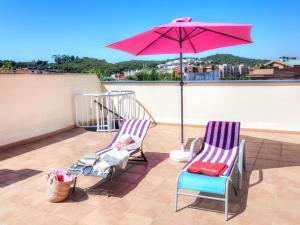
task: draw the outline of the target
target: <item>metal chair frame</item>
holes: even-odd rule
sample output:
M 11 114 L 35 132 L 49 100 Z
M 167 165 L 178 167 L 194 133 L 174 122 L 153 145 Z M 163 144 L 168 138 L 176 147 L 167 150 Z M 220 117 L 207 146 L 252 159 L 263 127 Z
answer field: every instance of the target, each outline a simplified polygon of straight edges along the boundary
M 199 194 L 193 194 L 179 191 L 178 184 L 179 179 L 180 175 L 183 171 L 181 172 L 177 178 L 176 189 L 175 198 L 175 202 L 174 209 L 175 207 L 175 212 L 178 211 L 178 199 L 179 195 L 190 196 L 214 200 L 223 201 L 225 206 L 224 209 L 225 216 L 225 220 L 228 220 L 228 216 L 229 194 L 229 183 L 232 182 L 232 174 L 235 169 L 236 165 L 238 170 L 238 175 L 237 184 L 238 190 L 242 190 L 242 182 L 243 170 L 245 167 L 244 163 L 245 159 L 244 148 L 245 150 L 245 141 L 243 138 L 240 142 L 239 147 L 239 152 L 234 162 L 234 165 L 229 175 L 230 176 L 222 176 L 226 178 L 225 187 L 225 192 L 224 197 L 215 197 L 204 194 L 203 195 L 200 191 Z M 197 138 L 196 137 L 191 144 L 190 151 L 190 156 L 192 156 L 195 149 L 196 143 L 201 139 Z M 205 143 L 202 143 L 202 148 L 204 144 Z

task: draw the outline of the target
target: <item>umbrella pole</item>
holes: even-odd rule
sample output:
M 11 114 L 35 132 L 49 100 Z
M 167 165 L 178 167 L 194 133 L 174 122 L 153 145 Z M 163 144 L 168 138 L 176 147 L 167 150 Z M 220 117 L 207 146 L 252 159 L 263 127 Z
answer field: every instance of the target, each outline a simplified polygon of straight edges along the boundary
M 181 97 L 181 138 L 180 147 L 181 151 L 184 151 L 184 135 L 183 118 L 183 84 L 184 86 L 183 77 L 183 72 L 182 55 L 182 37 L 181 28 L 179 29 L 180 41 L 179 40 L 180 48 L 180 81 Z
M 186 161 L 190 160 L 190 154 L 188 151 L 184 151 L 184 132 L 183 113 L 183 88 L 184 84 L 183 79 L 183 65 L 182 42 L 182 29 L 183 28 L 179 27 L 179 31 L 180 39 L 179 37 L 180 53 L 180 88 L 181 100 L 180 98 L 181 104 L 180 102 L 181 110 L 181 133 L 180 146 L 180 150 L 175 150 L 170 152 L 170 157 L 172 160 L 179 161 Z

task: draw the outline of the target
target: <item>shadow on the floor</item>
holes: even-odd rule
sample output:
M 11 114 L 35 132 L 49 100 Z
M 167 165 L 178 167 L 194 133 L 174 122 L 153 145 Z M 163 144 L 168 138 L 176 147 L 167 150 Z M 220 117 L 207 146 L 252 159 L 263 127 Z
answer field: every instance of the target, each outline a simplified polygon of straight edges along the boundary
M 43 171 L 28 169 L 15 170 L 7 169 L 1 169 L 0 172 L 0 188 L 2 188 L 15 183 L 26 179 L 42 172 Z
M 165 153 L 151 152 L 146 152 L 145 155 L 148 161 L 149 162 L 128 162 L 127 167 L 123 170 L 119 170 L 114 177 L 112 183 L 105 180 L 100 181 L 91 187 L 85 189 L 86 193 L 90 195 L 101 195 L 106 196 L 110 187 L 112 192 L 111 195 L 113 197 L 117 197 L 121 198 L 129 193 L 134 190 L 147 174 L 150 170 L 168 158 L 169 154 Z M 76 201 L 76 192 L 72 193 L 74 201 Z M 78 179 L 84 179 L 85 177 L 83 176 Z M 81 196 L 78 197 L 81 198 Z
M 87 200 L 89 198 L 87 194 L 86 190 L 82 189 L 83 188 L 76 187 L 75 190 L 70 190 L 70 193 L 68 198 L 64 201 L 63 202 L 65 203 L 72 202 L 70 203 L 75 202 L 79 202 Z
M 83 133 L 88 132 L 84 129 L 78 128 L 74 128 L 74 129 L 54 135 L 50 137 L 44 138 L 38 141 L 34 141 L 30 143 L 19 146 L 7 148 L 0 151 L 0 161 L 4 160 L 33 151 L 37 149 L 42 148 L 55 143 L 58 142 L 74 137 Z
M 289 143 L 247 136 L 241 136 L 241 139 L 246 139 L 245 152 L 245 168 L 243 174 L 243 183 L 242 190 L 239 191 L 236 197 L 232 187 L 230 189 L 229 215 L 230 213 L 229 220 L 237 216 L 246 210 L 249 189 L 263 182 L 264 178 L 264 170 L 269 169 L 279 168 L 300 166 L 300 144 Z M 187 208 L 193 208 L 222 213 L 224 213 L 224 202 L 200 198 L 196 198 L 192 203 L 181 207 L 180 210 Z M 250 177 L 253 171 L 257 171 L 258 175 L 256 180 L 250 179 Z M 233 176 L 233 182 L 236 186 L 237 178 L 237 172 L 235 169 Z M 286 184 L 282 184 L 283 188 Z

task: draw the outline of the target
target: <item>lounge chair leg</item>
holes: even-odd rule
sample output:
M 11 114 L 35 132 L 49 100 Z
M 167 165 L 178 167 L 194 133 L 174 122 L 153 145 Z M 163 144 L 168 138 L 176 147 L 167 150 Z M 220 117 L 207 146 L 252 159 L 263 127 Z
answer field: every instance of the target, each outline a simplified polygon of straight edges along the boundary
M 243 174 L 244 166 L 245 164 L 243 159 L 242 161 L 242 165 L 239 165 L 238 168 L 238 173 L 237 186 L 238 190 L 241 190 L 242 188 Z
M 240 172 L 241 171 L 237 170 L 237 176 L 236 185 L 238 192 L 240 189 L 240 183 L 241 177 Z
M 72 191 L 72 192 L 76 192 L 75 191 L 77 181 L 77 177 L 75 177 L 73 186 Z
M 141 155 L 144 161 L 147 162 L 148 162 L 148 161 L 145 155 L 141 149 Z
M 112 180 L 110 176 L 110 178 L 108 188 L 107 197 L 110 197 L 111 195 L 112 184 L 111 181 Z
M 242 172 L 241 172 L 238 177 L 239 178 L 238 181 L 239 181 L 238 185 L 238 189 L 241 190 L 242 188 L 243 175 Z
M 177 212 L 178 198 L 178 189 L 176 189 L 175 197 L 175 201 L 174 208 L 175 212 Z
M 224 208 L 225 214 L 225 221 L 229 220 L 228 219 L 228 203 L 229 199 L 228 192 L 228 188 L 229 180 L 226 181 L 225 194 L 225 210 Z
M 112 188 L 112 184 L 114 171 L 114 167 L 112 167 L 110 168 L 109 179 L 109 185 L 108 190 L 107 197 L 110 197 L 111 196 Z
M 139 162 L 145 162 L 147 163 L 148 161 L 142 149 L 143 148 L 138 149 L 139 153 L 140 151 L 140 155 L 137 157 L 130 158 L 129 161 L 136 162 L 134 161 Z

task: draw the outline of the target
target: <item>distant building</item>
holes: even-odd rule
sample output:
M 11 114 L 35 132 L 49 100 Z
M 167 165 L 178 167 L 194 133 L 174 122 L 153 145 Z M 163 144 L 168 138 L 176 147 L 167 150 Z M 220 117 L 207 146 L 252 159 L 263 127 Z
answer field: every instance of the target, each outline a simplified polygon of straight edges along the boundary
M 180 60 L 178 59 L 173 59 L 175 60 L 170 60 L 163 64 L 158 65 L 158 68 L 159 72 L 164 73 L 171 73 L 174 71 L 178 71 L 179 73 Z M 196 58 L 186 58 L 182 60 L 182 63 L 184 68 L 189 67 L 196 67 L 202 64 L 203 62 L 200 60 Z
M 119 79 L 119 73 L 112 73 L 114 74 L 110 74 L 111 79 L 115 80 Z
M 178 66 L 171 64 L 161 64 L 157 66 L 159 67 L 158 68 L 159 72 L 166 73 L 172 73 L 175 69 L 176 71 L 176 67 Z
M 220 77 L 223 78 L 231 75 L 232 73 L 232 66 L 228 64 L 222 64 L 224 65 L 219 65 L 219 69 Z
M 200 73 L 185 72 L 184 75 L 185 79 L 188 80 L 192 81 L 195 80 L 220 80 L 219 73 L 219 71 L 217 70 L 211 70 L 213 71 L 208 71 Z
M 127 71 L 116 73 L 114 73 L 110 75 L 111 79 L 116 80 L 125 80 L 125 78 L 130 76 L 134 76 L 139 72 L 142 70 L 129 70 L 131 71 Z
M 217 80 L 221 78 L 229 78 L 240 79 L 241 76 L 249 75 L 250 67 L 244 64 L 237 65 L 225 64 L 217 66 L 215 65 L 211 65 L 212 61 L 207 61 L 203 62 L 198 59 L 194 58 L 183 59 L 183 71 L 187 80 Z M 158 65 L 159 72 L 168 72 L 170 73 L 174 71 L 178 76 L 180 72 L 180 62 L 177 58 L 176 60 L 171 60 L 163 64 Z
M 211 65 L 213 66 L 190 66 L 185 68 L 184 72 L 184 76 L 186 80 L 219 80 L 220 78 L 219 73 L 219 69 L 217 66 Z
M 128 71 L 124 71 L 124 75 L 125 77 L 132 76 L 133 76 L 140 72 L 142 70 L 132 70 Z
M 262 67 L 267 68 L 275 68 L 282 69 L 287 68 L 300 67 L 300 60 L 295 57 L 280 57 L 279 60 L 273 61 L 271 61 L 263 65 L 265 66 Z
M 240 64 L 239 66 L 238 64 L 238 70 L 241 76 L 242 75 L 248 75 L 250 71 L 250 67 L 244 64 Z
M 231 78 L 238 79 L 242 76 L 244 75 L 248 75 L 250 70 L 250 68 L 249 66 L 244 64 L 236 65 L 227 64 L 223 64 L 218 66 L 220 75 L 220 78 Z
M 262 67 L 251 70 L 249 76 L 250 79 L 300 79 L 300 60 L 295 57 L 281 57 L 277 60 L 271 61 L 263 65 Z
M 110 75 L 111 79 L 116 80 L 125 80 L 125 75 L 122 71 L 121 73 L 115 73 Z

